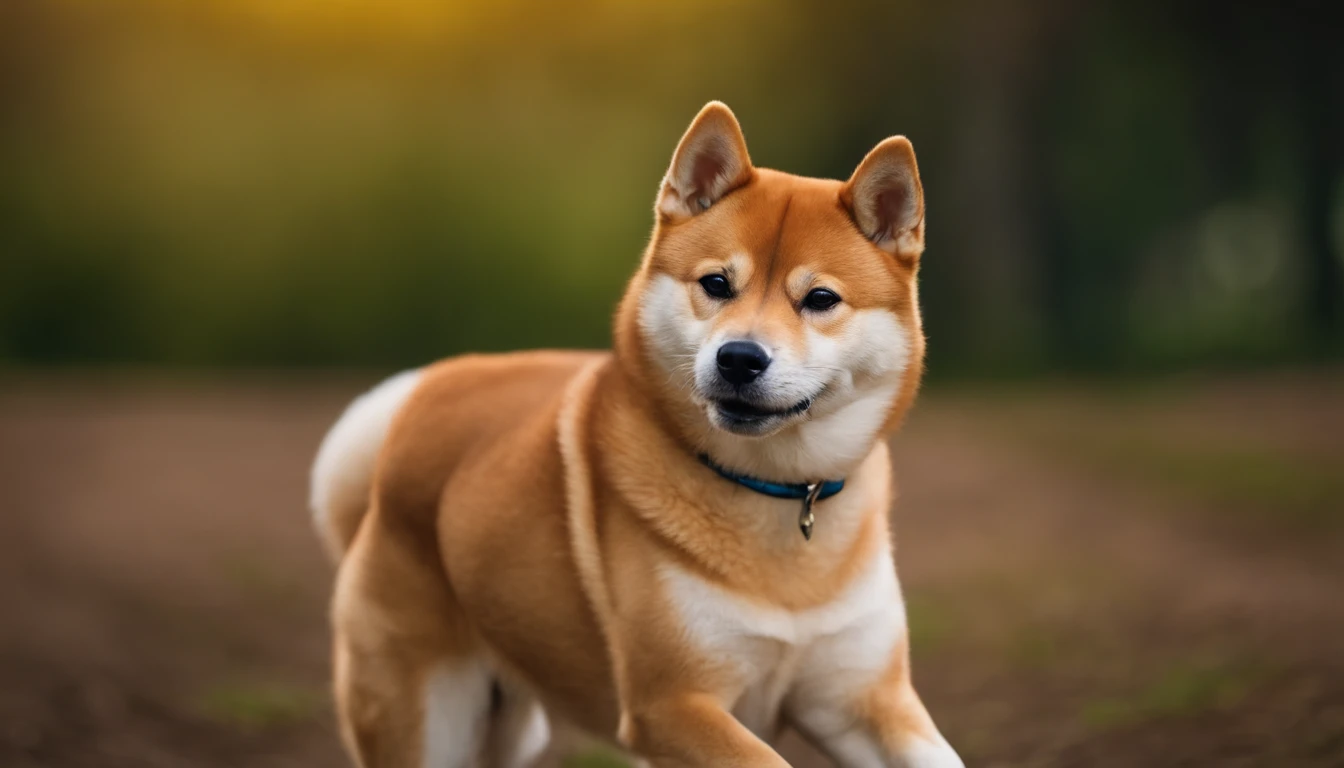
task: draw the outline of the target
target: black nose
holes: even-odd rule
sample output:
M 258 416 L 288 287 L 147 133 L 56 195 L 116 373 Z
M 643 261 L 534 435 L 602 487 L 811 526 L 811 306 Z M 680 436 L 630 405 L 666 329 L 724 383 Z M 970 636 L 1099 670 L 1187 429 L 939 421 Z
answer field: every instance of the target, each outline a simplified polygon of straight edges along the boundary
M 722 377 L 735 386 L 742 386 L 756 379 L 770 364 L 769 355 L 761 345 L 748 341 L 731 341 L 722 345 L 717 352 L 717 364 Z

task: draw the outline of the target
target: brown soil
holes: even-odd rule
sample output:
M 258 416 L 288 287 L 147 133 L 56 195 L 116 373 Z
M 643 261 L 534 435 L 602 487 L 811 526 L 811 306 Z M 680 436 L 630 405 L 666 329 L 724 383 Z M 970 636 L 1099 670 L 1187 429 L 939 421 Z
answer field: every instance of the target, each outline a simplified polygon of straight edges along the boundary
M 927 393 L 894 446 L 902 497 L 898 505 L 899 565 L 910 609 L 916 681 L 936 719 L 972 766 L 1344 766 L 1344 380 L 1337 374 L 1301 374 L 1232 381 L 1168 383 L 1134 392 L 1063 386 L 1017 391 L 959 390 Z M 8 380 L 0 391 L 0 766 L 312 766 L 344 764 L 329 713 L 325 608 L 331 571 L 311 533 L 304 505 L 307 466 L 320 435 L 361 382 L 198 383 L 130 380 L 102 383 L 69 378 Z M 800 764 L 818 764 L 793 743 L 787 753 Z

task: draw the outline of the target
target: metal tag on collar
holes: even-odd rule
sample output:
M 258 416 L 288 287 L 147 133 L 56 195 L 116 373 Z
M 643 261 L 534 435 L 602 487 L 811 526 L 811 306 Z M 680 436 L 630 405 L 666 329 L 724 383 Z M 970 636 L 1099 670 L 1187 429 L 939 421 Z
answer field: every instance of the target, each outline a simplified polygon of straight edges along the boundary
M 813 506 L 817 500 L 824 484 L 823 482 L 807 484 L 807 493 L 803 500 L 799 520 L 799 526 L 805 540 L 810 540 L 815 519 L 813 511 Z

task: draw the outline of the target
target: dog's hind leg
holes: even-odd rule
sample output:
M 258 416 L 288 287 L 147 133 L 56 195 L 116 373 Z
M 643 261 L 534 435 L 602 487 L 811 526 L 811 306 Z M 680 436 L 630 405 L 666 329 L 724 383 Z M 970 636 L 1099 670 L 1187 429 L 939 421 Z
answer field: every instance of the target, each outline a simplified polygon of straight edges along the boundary
M 475 764 L 483 749 L 490 720 L 493 676 L 476 639 L 466 626 L 436 556 L 380 526 L 375 512 L 360 530 L 340 567 L 332 614 L 335 639 L 335 695 L 342 736 L 355 763 L 363 768 L 468 768 Z

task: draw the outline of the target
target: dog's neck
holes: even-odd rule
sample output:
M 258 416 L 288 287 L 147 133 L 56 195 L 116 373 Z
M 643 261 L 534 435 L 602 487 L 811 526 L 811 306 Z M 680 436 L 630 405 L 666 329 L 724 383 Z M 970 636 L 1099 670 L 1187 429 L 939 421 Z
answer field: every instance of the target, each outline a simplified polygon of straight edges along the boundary
M 818 505 L 811 540 L 799 534 L 799 501 L 760 494 L 722 478 L 702 462 L 668 415 L 660 412 L 632 378 L 619 374 L 612 365 L 597 386 L 592 413 L 593 441 L 603 446 L 598 463 L 600 482 L 615 504 L 617 499 L 659 538 L 683 553 L 686 562 L 718 581 L 760 595 L 778 604 L 803 607 L 829 599 L 855 562 L 861 563 L 888 540 L 886 514 L 891 501 L 885 444 L 875 440 L 855 465 L 835 475 L 846 479 L 844 490 Z

